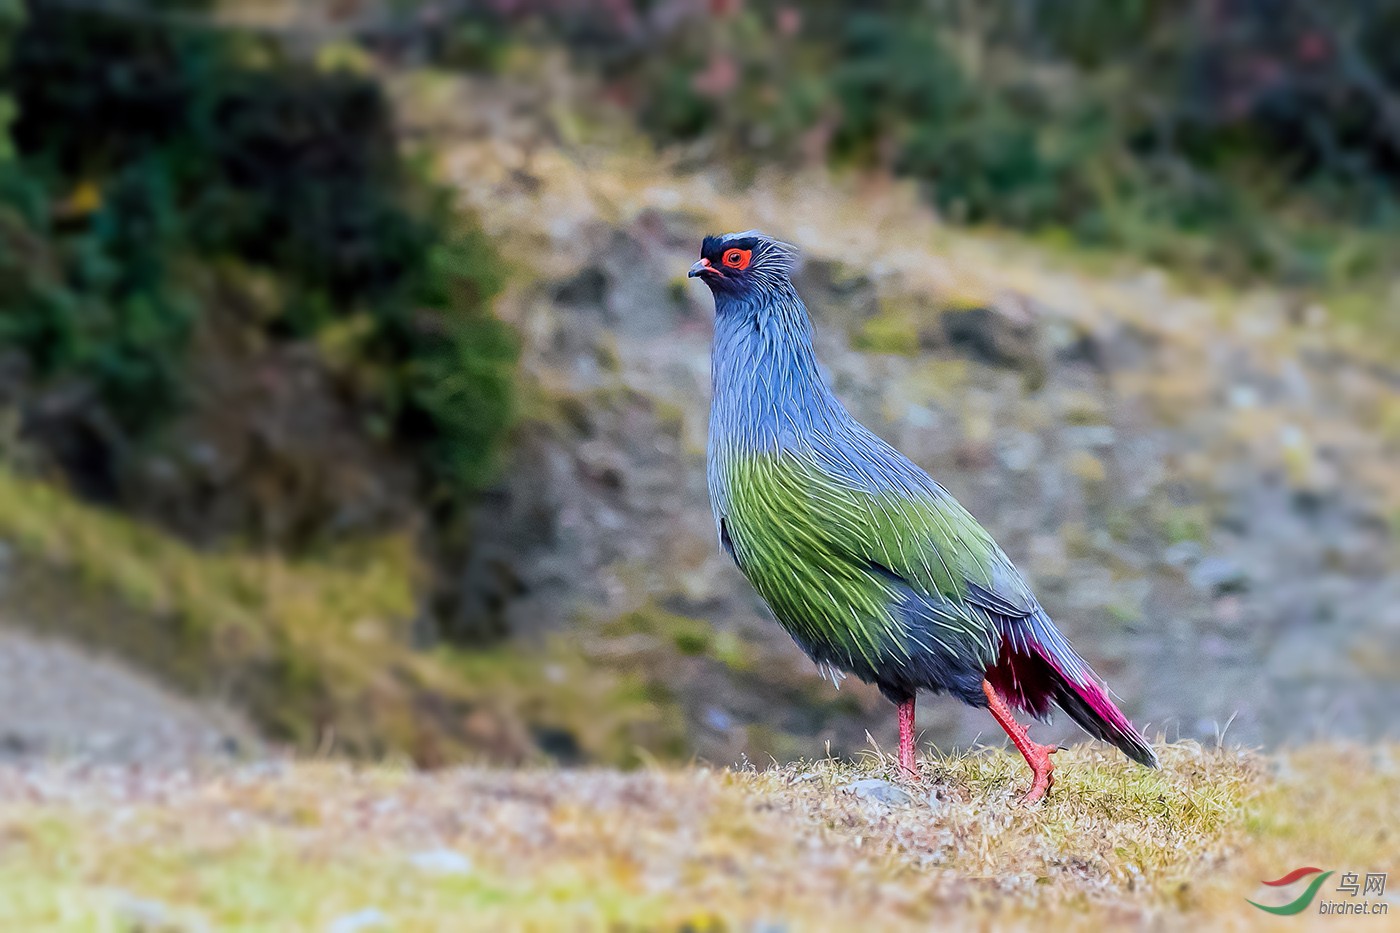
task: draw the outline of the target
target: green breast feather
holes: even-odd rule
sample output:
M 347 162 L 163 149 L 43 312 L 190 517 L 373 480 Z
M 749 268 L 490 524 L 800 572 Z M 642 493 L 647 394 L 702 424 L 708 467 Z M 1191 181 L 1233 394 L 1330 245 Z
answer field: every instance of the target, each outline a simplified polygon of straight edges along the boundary
M 992 664 L 997 653 L 994 624 L 966 601 L 969 580 L 990 589 L 998 566 L 1010 566 L 990 537 L 955 500 L 938 490 L 872 491 L 791 452 L 734 453 L 721 473 L 722 519 L 738 565 L 786 628 L 805 646 L 828 646 L 835 656 L 874 666 L 905 658 L 921 650 L 943 650 Z

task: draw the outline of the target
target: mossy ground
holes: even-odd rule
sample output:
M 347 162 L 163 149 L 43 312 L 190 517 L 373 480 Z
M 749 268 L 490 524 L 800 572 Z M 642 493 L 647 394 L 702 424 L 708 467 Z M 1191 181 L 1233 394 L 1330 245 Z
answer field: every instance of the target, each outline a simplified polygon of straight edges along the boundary
M 0 771 L 0 925 L 7 929 L 324 929 L 341 917 L 379 917 L 384 929 L 755 929 L 984 927 L 1248 927 L 1264 918 L 1244 898 L 1267 899 L 1258 882 L 1304 864 L 1364 871 L 1394 871 L 1394 828 L 1384 818 L 1400 795 L 1400 749 L 1316 746 L 1272 758 L 1185 744 L 1163 748 L 1163 769 L 1149 773 L 1100 748 L 1076 747 L 1058 756 L 1060 781 L 1046 804 L 1028 810 L 1015 805 L 1026 778 L 1020 762 L 1002 750 L 926 757 L 922 782 L 901 784 L 887 759 L 872 755 L 858 763 L 824 760 L 754 771 L 694 767 L 633 772 L 448 770 L 433 772 L 310 761 L 195 774 L 43 767 Z M 911 805 L 869 803 L 843 789 L 853 779 L 889 778 L 912 793 Z
M 636 763 L 636 747 L 673 747 L 682 722 L 646 679 L 582 657 L 576 646 L 512 644 L 485 651 L 416 647 L 411 630 L 422 573 L 410 539 L 398 535 L 342 544 L 332 552 L 296 559 L 244 549 L 202 551 L 161 530 L 87 504 L 53 486 L 0 467 L 0 539 L 15 550 L 3 592 L 7 618 L 42 620 L 45 635 L 60 634 L 126 657 L 187 692 L 224 701 L 249 714 L 269 739 L 307 751 L 328 748 L 366 758 L 402 757 L 433 765 L 485 759 L 509 763 L 540 757 L 529 729 L 543 727 L 571 736 L 578 757 L 614 763 Z

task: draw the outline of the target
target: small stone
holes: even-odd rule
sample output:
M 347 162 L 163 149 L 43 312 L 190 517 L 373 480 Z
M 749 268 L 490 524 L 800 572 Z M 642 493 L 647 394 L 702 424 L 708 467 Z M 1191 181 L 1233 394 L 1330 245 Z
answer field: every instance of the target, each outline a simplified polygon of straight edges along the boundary
M 609 289 L 610 284 L 606 271 L 596 266 L 591 266 L 581 270 L 569 279 L 556 285 L 554 292 L 555 302 L 570 307 L 602 307 Z
M 735 726 L 733 718 L 723 710 L 712 706 L 706 708 L 703 714 L 703 719 L 707 726 L 719 732 L 726 732 Z
M 203 919 L 186 916 L 161 901 L 140 897 L 125 891 L 117 891 L 115 895 L 115 912 L 125 921 L 126 929 L 143 933 L 173 933 L 177 931 L 191 931 L 208 929 Z
M 414 853 L 409 860 L 413 866 L 425 872 L 438 875 L 465 875 L 471 873 L 473 866 L 471 860 L 457 851 L 443 848 Z
M 386 926 L 389 918 L 380 910 L 376 908 L 367 908 L 352 913 L 343 915 L 331 921 L 327 928 L 327 933 L 357 933 L 361 931 Z
M 906 806 L 913 803 L 914 799 L 910 794 L 887 781 L 879 779 L 863 779 L 844 786 L 842 789 L 863 799 L 893 806 Z
M 1106 425 L 1084 424 L 1068 426 L 1062 429 L 1061 436 L 1067 445 L 1074 448 L 1095 447 L 1109 447 L 1113 445 L 1116 439 L 1117 435 L 1113 427 Z
M 1222 557 L 1208 556 L 1203 558 L 1190 570 L 1189 579 L 1193 586 L 1218 596 L 1242 592 L 1248 588 L 1248 577 L 1246 572 L 1233 561 Z
M 759 920 L 749 927 L 751 933 L 786 933 L 791 929 L 786 923 L 781 921 Z
M 1199 542 L 1192 540 L 1183 540 L 1170 545 L 1163 553 L 1163 559 L 1166 564 L 1177 568 L 1194 566 L 1203 556 L 1203 549 Z
M 1024 431 L 1011 431 L 1005 433 L 996 450 L 996 455 L 1006 469 L 1016 472 L 1024 472 L 1033 468 L 1044 456 L 1043 444 L 1037 435 Z
M 1233 408 L 1243 410 L 1258 408 L 1260 402 L 1258 390 L 1252 386 L 1244 384 L 1236 384 L 1228 388 L 1227 395 L 1228 403 Z
M 949 309 L 942 313 L 944 338 L 949 345 L 975 360 L 993 365 L 1029 369 L 1035 364 L 1037 355 L 1035 320 L 1024 301 L 1017 296 L 1008 294 L 987 306 Z

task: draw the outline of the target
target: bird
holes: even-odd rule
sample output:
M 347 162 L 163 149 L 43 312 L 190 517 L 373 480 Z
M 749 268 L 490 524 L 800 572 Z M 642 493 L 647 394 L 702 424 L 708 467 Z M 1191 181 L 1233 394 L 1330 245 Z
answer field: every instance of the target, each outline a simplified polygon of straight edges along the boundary
M 1032 784 L 1021 800 L 1028 805 L 1042 799 L 1053 783 L 1052 744 L 1037 744 L 1013 711 L 1047 722 L 1054 705 L 1092 736 L 1112 744 L 1144 767 L 1158 767 L 1155 750 L 1111 700 L 1107 686 L 1069 644 L 1006 554 L 968 511 L 921 468 L 854 418 L 836 397 L 818 365 L 810 315 L 791 281 L 800 253 L 789 243 L 752 231 L 706 236 L 687 276 L 703 280 L 714 297 L 715 318 L 711 360 L 712 395 L 707 450 L 707 483 L 719 544 L 801 649 L 835 680 L 848 674 L 874 686 L 897 707 L 900 770 L 914 780 L 919 774 L 913 730 L 917 694 L 944 694 L 989 711 L 1031 768 Z

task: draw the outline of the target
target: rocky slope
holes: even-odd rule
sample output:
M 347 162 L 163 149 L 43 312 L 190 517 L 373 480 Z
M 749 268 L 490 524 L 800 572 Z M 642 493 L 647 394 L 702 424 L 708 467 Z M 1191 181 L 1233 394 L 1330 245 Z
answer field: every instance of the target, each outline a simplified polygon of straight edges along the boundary
M 260 746 L 251 728 L 232 712 L 205 704 L 191 703 L 108 658 L 96 657 L 63 642 L 40 639 L 0 626 L 0 762 L 63 760 L 94 764 L 140 765 L 163 768 L 216 759 L 234 760 L 259 753 Z
M 335 560 L 202 551 L 4 476 L 3 534 L 22 562 L 37 554 L 48 566 L 42 599 L 24 600 L 23 573 L 0 573 L 6 612 L 45 632 L 64 628 L 132 656 L 190 691 L 229 682 L 265 729 L 314 749 L 328 742 L 360 754 L 406 753 L 427 764 L 469 758 L 634 763 L 654 757 L 768 761 L 893 743 L 893 716 L 877 693 L 849 680 L 835 691 L 780 631 L 716 545 L 702 473 L 708 402 L 709 295 L 684 276 L 703 233 L 759 226 L 802 245 L 808 257 L 799 282 L 817 321 L 821 356 L 840 394 L 857 415 L 931 471 L 994 532 L 1075 643 L 1154 736 L 1276 744 L 1324 735 L 1393 736 L 1391 711 L 1400 699 L 1400 473 L 1400 374 L 1382 352 L 1334 322 L 1323 305 L 1280 290 L 1239 293 L 941 224 L 909 186 L 791 169 L 742 181 L 653 151 L 570 81 L 450 81 L 417 74 L 397 85 L 406 139 L 430 143 L 464 203 L 479 215 L 511 268 L 498 311 L 520 334 L 522 413 L 511 460 L 475 515 L 470 556 L 450 597 L 458 648 L 431 642 L 444 627 L 419 624 L 425 597 L 408 533 Z M 925 740 L 961 744 L 995 732 L 988 718 L 945 701 L 920 708 Z M 352 472 L 393 488 L 395 472 L 356 454 Z M 68 689 L 52 678 L 39 678 L 33 702 Z M 318 438 L 290 416 L 277 436 Z M 81 613 L 53 607 L 66 595 L 81 596 Z M 133 608 L 157 626 L 127 625 Z M 1074 734 L 1058 722 L 1045 739 Z
M 1156 271 L 1116 267 L 940 225 L 907 186 L 791 171 L 742 183 L 717 171 L 691 169 L 650 152 L 604 115 L 583 123 L 567 101 L 541 99 L 536 95 L 455 83 L 415 88 L 414 127 L 444 146 L 443 168 L 515 264 L 515 284 L 499 309 L 522 333 L 529 411 L 512 464 L 478 524 L 485 540 L 463 586 L 504 610 L 505 629 L 519 640 L 561 638 L 597 665 L 649 672 L 659 697 L 675 699 L 690 726 L 682 744 L 719 760 L 861 746 L 867 727 L 879 743 L 891 741 L 893 716 L 872 691 L 850 683 L 834 693 L 775 626 L 716 546 L 702 478 L 708 391 L 709 295 L 683 277 L 703 233 L 758 227 L 800 243 L 809 258 L 800 285 L 817 322 L 821 358 L 852 411 L 928 469 L 975 513 L 1029 576 L 1051 613 L 1152 734 L 1273 744 L 1324 734 L 1371 736 L 1394 731 L 1388 712 L 1400 698 L 1400 579 L 1394 519 L 1400 512 L 1400 371 L 1373 360 L 1329 320 L 1326 308 L 1281 291 L 1241 294 L 1172 282 Z M 923 704 L 919 721 L 928 740 L 966 742 L 991 728 L 985 717 L 945 702 Z

